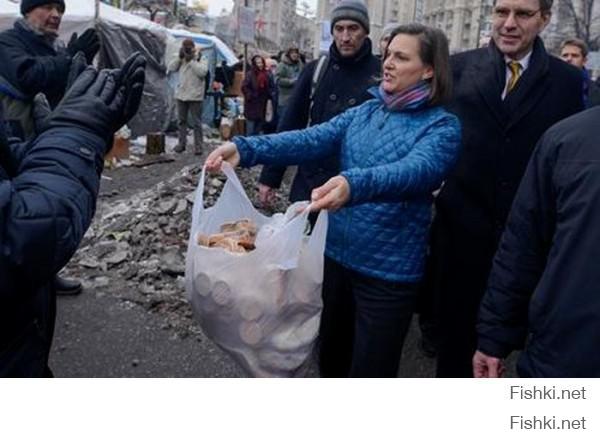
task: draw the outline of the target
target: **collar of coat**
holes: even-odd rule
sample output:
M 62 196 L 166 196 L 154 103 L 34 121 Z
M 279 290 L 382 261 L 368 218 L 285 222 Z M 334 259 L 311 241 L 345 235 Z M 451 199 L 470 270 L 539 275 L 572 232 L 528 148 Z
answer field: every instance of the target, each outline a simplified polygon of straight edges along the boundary
M 348 65 L 359 64 L 365 59 L 372 56 L 372 45 L 371 40 L 367 37 L 364 41 L 363 45 L 355 55 L 350 57 L 343 57 L 338 50 L 335 42 L 331 44 L 329 51 L 329 55 L 332 60 L 340 64 L 344 64 Z
M 517 88 L 515 88 L 515 94 L 519 88 L 526 89 L 533 82 L 548 72 L 549 64 L 549 58 L 543 42 L 539 36 L 534 41 L 533 48 L 529 64 L 529 66 L 517 84 Z M 496 75 L 497 83 L 501 90 L 504 89 L 506 78 L 506 66 L 505 55 L 498 49 L 493 40 L 489 43 L 488 50 L 496 68 Z
M 19 18 L 14 24 L 14 28 L 19 31 L 28 33 L 33 34 L 33 36 L 49 46 L 55 50 L 56 50 L 57 46 L 56 45 L 59 37 L 55 36 L 46 34 L 38 30 L 33 28 L 24 18 Z

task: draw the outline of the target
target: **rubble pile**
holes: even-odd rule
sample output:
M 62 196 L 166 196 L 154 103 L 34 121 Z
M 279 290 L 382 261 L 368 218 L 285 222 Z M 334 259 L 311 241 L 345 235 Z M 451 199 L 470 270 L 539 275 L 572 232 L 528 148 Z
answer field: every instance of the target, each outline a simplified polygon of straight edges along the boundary
M 184 287 L 185 259 L 191 221 L 191 214 L 195 191 L 202 165 L 194 165 L 185 167 L 169 178 L 155 186 L 121 200 L 101 199 L 98 204 L 96 216 L 79 249 L 67 267 L 65 274 L 82 281 L 86 290 L 113 295 L 127 301 L 139 304 L 154 312 L 159 312 L 166 317 L 165 328 L 174 328 L 182 336 L 200 332 L 192 317 L 192 312 L 186 297 Z M 207 207 L 215 203 L 225 182 L 225 175 L 207 175 L 204 194 Z M 254 204 L 258 206 L 256 184 L 260 168 L 239 170 L 238 175 Z M 284 211 L 288 205 L 285 195 L 278 195 L 273 210 L 264 212 L 271 215 L 275 211 Z M 288 193 L 288 183 L 284 182 L 282 193 Z

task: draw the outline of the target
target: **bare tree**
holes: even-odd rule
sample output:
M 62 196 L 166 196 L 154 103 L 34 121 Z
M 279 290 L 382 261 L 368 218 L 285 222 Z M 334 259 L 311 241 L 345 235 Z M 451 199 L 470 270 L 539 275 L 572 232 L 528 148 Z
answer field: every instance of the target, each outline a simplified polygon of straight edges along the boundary
M 138 9 L 145 9 L 149 13 L 151 21 L 155 21 L 156 15 L 160 12 L 165 12 L 172 15 L 172 2 L 169 0 L 127 0 L 127 10 Z
M 560 0 L 560 4 L 571 22 L 572 29 L 574 36 L 583 40 L 589 46 L 591 50 L 597 50 L 600 45 L 600 35 L 596 32 L 594 32 L 599 19 L 599 12 L 594 10 L 595 0 Z

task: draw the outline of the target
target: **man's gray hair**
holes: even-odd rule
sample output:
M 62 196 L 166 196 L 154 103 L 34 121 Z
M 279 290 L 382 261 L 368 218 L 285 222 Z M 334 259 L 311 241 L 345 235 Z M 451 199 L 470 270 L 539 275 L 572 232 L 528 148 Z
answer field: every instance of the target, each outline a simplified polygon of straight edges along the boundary
M 539 0 L 540 10 L 543 12 L 550 12 L 553 5 L 553 0 Z M 494 0 L 494 5 L 496 4 L 497 0 Z

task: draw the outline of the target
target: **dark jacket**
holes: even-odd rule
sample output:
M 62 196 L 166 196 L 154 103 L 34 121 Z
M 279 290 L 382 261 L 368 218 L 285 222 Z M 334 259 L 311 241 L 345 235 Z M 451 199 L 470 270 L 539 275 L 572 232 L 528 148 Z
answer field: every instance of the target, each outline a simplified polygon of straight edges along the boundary
M 591 108 L 591 107 L 600 105 L 600 86 L 590 78 L 588 73 L 584 69 L 584 100 L 586 108 Z
M 438 300 L 443 336 L 463 345 L 462 369 L 465 376 L 472 375 L 471 358 L 476 344 L 475 323 L 481 297 L 484 291 L 494 254 L 516 191 L 535 145 L 543 133 L 555 123 L 583 109 L 582 91 L 582 75 L 577 69 L 548 54 L 539 38 L 535 42 L 528 69 L 522 75 L 513 91 L 502 101 L 501 97 L 505 84 L 505 59 L 495 45 L 454 55 L 451 59 L 454 84 L 452 102 L 447 108 L 459 117 L 463 127 L 463 148 L 457 164 L 446 181 L 436 201 L 436 215 L 432 227 L 430 254 L 425 283 Z M 459 353 L 455 353 L 453 357 L 458 360 Z
M 0 33 L 0 46 L 9 62 L 0 62 L 0 75 L 31 99 L 40 92 L 45 94 L 51 106 L 55 107 L 63 96 L 66 85 L 71 59 L 64 49 L 58 51 L 44 37 L 37 35 L 25 26 L 22 20 L 18 20 L 13 28 Z
M 342 57 L 333 43 L 330 48 L 328 64 L 315 91 L 314 100 L 310 119 L 312 125 L 325 122 L 349 108 L 359 105 L 372 97 L 368 92 L 369 88 L 377 83 L 377 78 L 381 73 L 381 63 L 371 52 L 371 41 L 367 39 L 355 57 L 349 58 Z M 310 96 L 313 76 L 318 60 L 316 60 L 306 66 L 301 73 L 279 123 L 278 130 L 280 132 L 306 128 L 309 120 Z M 312 163 L 304 164 L 299 167 L 290 192 L 290 201 L 309 200 L 311 191 L 339 173 L 338 158 L 333 157 Z M 286 168 L 278 166 L 264 166 L 259 182 L 275 189 L 280 186 Z
M 77 248 L 94 214 L 103 159 L 97 151 L 105 149 L 104 140 L 78 128 L 57 128 L 48 131 L 27 145 L 10 143 L 4 134 L 4 120 L 0 109 L 0 377 L 39 377 L 47 375 L 47 363 L 53 332 L 55 316 L 55 294 L 51 286 L 53 277 L 68 261 Z
M 519 374 L 524 377 L 600 377 L 600 296 L 598 292 L 600 247 L 600 183 L 598 138 L 600 138 L 600 108 L 593 108 L 559 123 L 547 131 L 536 148 L 515 198 L 499 248 L 495 257 L 487 289 L 482 302 L 478 327 L 479 349 L 485 353 L 497 357 L 506 357 L 511 351 L 525 347 L 518 364 Z
M 265 121 L 266 109 L 268 100 L 273 98 L 275 91 L 275 83 L 274 79 L 269 71 L 267 71 L 267 77 L 266 86 L 261 89 L 258 83 L 257 74 L 254 69 L 250 69 L 246 74 L 242 85 L 242 89 L 244 97 L 244 114 L 246 119 L 254 121 Z

